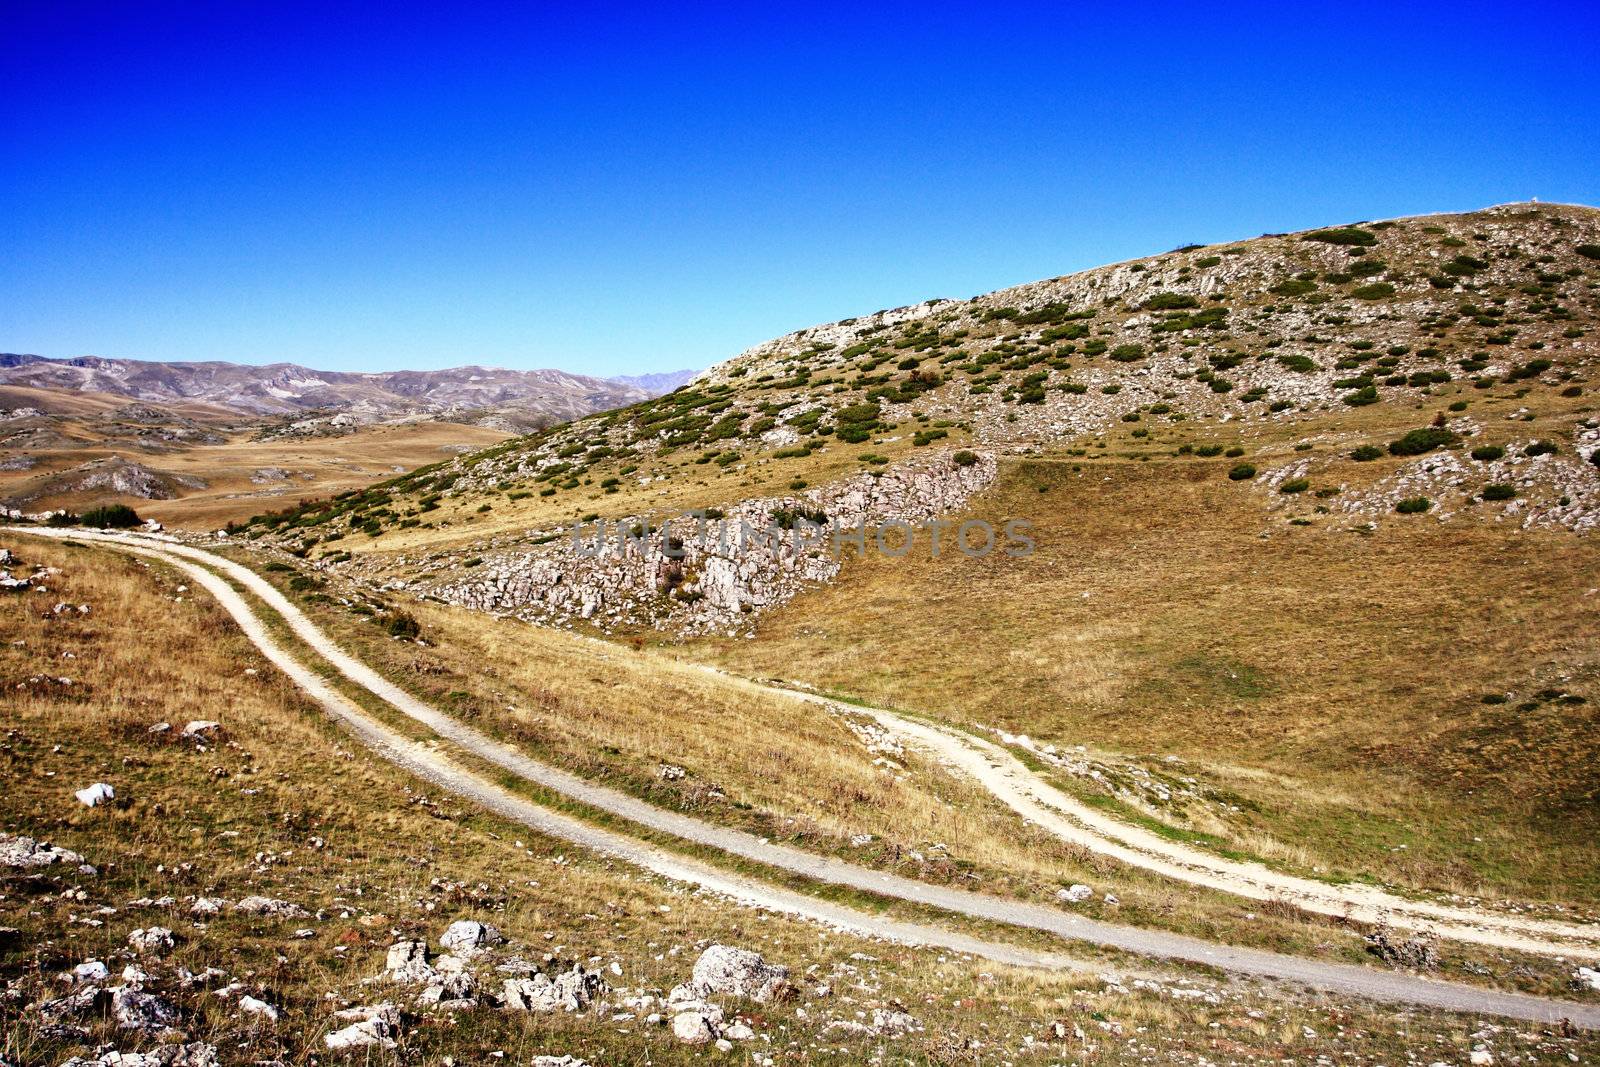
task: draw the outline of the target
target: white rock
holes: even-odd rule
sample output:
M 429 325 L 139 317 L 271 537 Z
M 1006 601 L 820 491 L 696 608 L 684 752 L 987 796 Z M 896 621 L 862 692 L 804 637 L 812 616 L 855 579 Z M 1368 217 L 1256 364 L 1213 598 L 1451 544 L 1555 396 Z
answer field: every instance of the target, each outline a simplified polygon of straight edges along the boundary
M 439 945 L 449 951 L 477 951 L 503 942 L 504 938 L 494 926 L 472 920 L 459 920 L 450 924 L 440 938 Z
M 241 899 L 233 905 L 235 911 L 254 915 L 281 918 L 305 918 L 310 916 L 305 909 L 293 903 L 257 895 L 252 895 Z
M 1093 892 L 1091 888 L 1082 884 L 1073 884 L 1069 888 L 1057 891 L 1056 898 L 1061 901 L 1069 903 L 1079 903 L 1092 898 Z
M 114 799 L 115 793 L 112 786 L 103 782 L 99 782 L 77 791 L 73 794 L 79 802 L 89 807 L 94 807 Z
M 238 1008 L 242 1014 L 259 1016 L 271 1022 L 276 1022 L 280 1017 L 279 1009 L 269 1003 L 249 995 L 245 995 L 238 1000 Z
M 175 941 L 171 930 L 163 927 L 138 928 L 131 932 L 128 938 L 128 944 L 137 952 L 143 954 L 164 954 L 174 947 Z
M 325 1035 L 324 1044 L 331 1050 L 366 1047 L 395 1048 L 400 1018 L 398 1009 L 386 1002 L 382 1004 L 348 1009 L 335 1013 L 335 1017 L 343 1021 L 354 1019 L 352 1025 Z
M 694 965 L 690 986 L 703 996 L 717 994 L 747 997 L 758 1002 L 767 1002 L 782 996 L 789 991 L 788 968 L 781 966 L 768 964 L 759 953 L 726 945 L 714 944 L 704 951 Z
M 716 1036 L 712 1023 L 703 1012 L 684 1012 L 673 1017 L 672 1027 L 674 1035 L 680 1041 L 693 1044 L 702 1044 L 712 1041 Z
M 109 978 L 109 971 L 105 963 L 99 960 L 89 960 L 74 967 L 71 973 L 74 983 L 103 981 Z
M 193 720 L 186 724 L 182 732 L 182 737 L 192 739 L 198 738 L 207 739 L 213 738 L 221 733 L 223 727 L 219 722 L 208 720 Z
M 83 857 L 74 852 L 37 841 L 31 837 L 0 834 L 0 866 L 19 868 L 41 867 L 60 863 L 77 865 L 82 863 Z

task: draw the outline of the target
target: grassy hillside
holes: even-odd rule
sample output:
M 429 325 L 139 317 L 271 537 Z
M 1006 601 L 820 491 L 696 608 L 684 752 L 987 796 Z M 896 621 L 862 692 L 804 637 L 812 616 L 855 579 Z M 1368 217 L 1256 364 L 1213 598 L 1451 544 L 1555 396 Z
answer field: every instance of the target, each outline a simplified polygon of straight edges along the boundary
M 369 491 L 263 518 L 247 531 L 367 586 L 399 580 L 413 593 L 451 597 L 467 576 L 543 565 L 538 581 L 569 581 L 560 541 L 576 520 L 764 500 L 770 509 L 813 510 L 846 478 L 878 478 L 936 453 L 947 467 L 957 449 L 999 458 L 996 484 L 967 505 L 971 517 L 1033 523 L 1034 555 L 848 560 L 840 574 L 734 615 L 727 638 L 698 638 L 686 654 L 1068 749 L 1084 744 L 1112 770 L 1100 778 L 1060 769 L 1074 790 L 1180 833 L 1311 873 L 1586 906 L 1595 904 L 1594 675 L 1596 563 L 1589 539 L 1600 522 L 1595 330 L 1600 309 L 1600 211 L 1523 203 L 1475 213 L 1346 225 L 1169 253 L 960 301 L 937 301 L 801 331 L 750 349 L 673 394 L 425 469 Z M 699 595 L 692 583 L 602 587 L 599 593 L 665 605 L 636 636 L 674 644 L 674 601 Z M 539 619 L 538 606 L 489 598 L 494 610 Z M 690 571 L 716 551 L 691 545 Z
M 804 492 L 850 469 L 872 471 L 920 450 L 977 445 L 1018 452 L 1091 450 L 1102 435 L 1131 427 L 1131 436 L 1152 445 L 1169 426 L 1199 422 L 1244 427 L 1314 423 L 1368 406 L 1408 409 L 1444 392 L 1474 397 L 1498 383 L 1535 393 L 1580 392 L 1597 354 L 1593 334 L 1600 263 L 1600 210 L 1524 203 L 1473 213 L 1377 222 L 1177 251 L 959 301 L 936 300 L 804 330 L 754 347 L 669 395 L 535 435 L 395 481 L 326 529 L 301 528 L 308 545 L 349 526 L 372 534 L 339 547 L 342 552 L 433 549 L 560 526 L 593 513 L 617 517 L 689 503 L 703 508 L 763 494 Z

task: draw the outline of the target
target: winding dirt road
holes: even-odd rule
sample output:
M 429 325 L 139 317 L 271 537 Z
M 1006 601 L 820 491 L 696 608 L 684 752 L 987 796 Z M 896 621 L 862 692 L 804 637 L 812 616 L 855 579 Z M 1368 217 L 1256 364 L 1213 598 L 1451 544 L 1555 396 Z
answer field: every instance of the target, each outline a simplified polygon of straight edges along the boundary
M 305 645 L 358 685 L 467 752 L 591 807 L 689 841 L 799 875 L 983 920 L 1044 931 L 1061 937 L 1155 958 L 1206 965 L 1253 977 L 1291 982 L 1326 992 L 1468 1013 L 1483 1013 L 1548 1023 L 1564 1020 L 1585 1028 L 1600 1029 L 1600 1006 L 1495 991 L 1358 966 L 1307 960 L 1266 951 L 1215 944 L 1178 934 L 1101 922 L 1040 904 L 936 886 L 814 855 L 653 807 L 640 800 L 549 767 L 464 726 L 408 695 L 344 652 L 271 585 L 245 567 L 214 554 L 164 539 L 83 531 L 10 528 L 11 533 L 82 540 L 161 561 L 188 575 L 218 601 L 263 654 L 375 753 L 410 772 L 503 817 L 550 836 L 615 857 L 662 876 L 728 896 L 743 903 L 809 919 L 863 935 L 960 952 L 1014 965 L 1105 971 L 1083 961 L 915 923 L 885 918 L 740 876 L 545 808 L 476 774 L 427 743 L 414 741 L 365 712 L 278 644 L 250 602 L 223 578 L 232 579 L 280 615 Z
M 1489 910 L 1414 900 L 1362 884 L 1334 884 L 1282 873 L 1261 864 L 1230 860 L 1163 836 L 1090 807 L 1044 779 L 1005 748 L 962 731 L 887 711 L 737 678 L 769 692 L 800 696 L 842 713 L 869 716 L 887 730 L 976 781 L 1023 818 L 1068 842 L 1167 877 L 1258 901 L 1283 900 L 1310 912 L 1431 933 L 1448 939 L 1551 956 L 1600 955 L 1600 927 L 1539 919 Z

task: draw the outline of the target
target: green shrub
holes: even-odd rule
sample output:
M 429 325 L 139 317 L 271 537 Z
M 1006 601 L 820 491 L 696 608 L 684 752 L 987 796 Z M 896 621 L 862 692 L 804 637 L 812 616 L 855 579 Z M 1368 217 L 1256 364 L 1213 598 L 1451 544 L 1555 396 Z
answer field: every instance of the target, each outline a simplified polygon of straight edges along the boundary
M 1253 478 L 1257 473 L 1256 469 L 1252 464 L 1246 463 L 1240 463 L 1231 468 L 1228 474 L 1229 479 L 1235 481 L 1241 481 Z
M 50 514 L 46 520 L 46 526 L 56 528 L 64 528 L 79 525 L 79 515 L 66 510 L 60 510 Z
M 1362 445 L 1353 450 L 1350 455 L 1351 459 L 1360 462 L 1365 462 L 1379 459 L 1383 454 L 1383 450 L 1371 445 Z
M 1395 506 L 1395 511 L 1401 514 L 1414 514 L 1426 512 L 1432 507 L 1432 501 L 1422 496 L 1400 500 Z
M 389 614 L 382 619 L 382 624 L 387 633 L 394 637 L 406 639 L 416 639 L 420 633 L 420 625 L 416 619 L 406 612 L 397 610 Z
M 1294 297 L 1303 296 L 1316 290 L 1316 285 L 1314 281 L 1299 279 L 1287 279 L 1273 286 L 1270 290 L 1275 295 L 1286 297 Z
M 1411 456 L 1424 454 L 1438 448 L 1456 443 L 1458 439 L 1456 434 L 1442 427 L 1427 427 L 1410 431 L 1401 438 L 1389 443 L 1388 450 L 1391 455 L 1400 456 Z
M 1347 394 L 1341 398 L 1344 403 L 1350 406 L 1365 406 L 1377 403 L 1380 399 L 1375 385 L 1367 385 Z
M 1472 459 L 1482 462 L 1491 462 L 1502 458 L 1505 454 L 1503 447 L 1496 445 L 1485 445 L 1471 450 L 1470 454 Z
M 1548 440 L 1541 440 L 1524 447 L 1524 455 L 1530 458 L 1545 455 L 1559 453 L 1560 449 L 1558 445 Z
M 1194 453 L 1199 456 L 1208 458 L 1221 455 L 1223 451 L 1223 445 L 1207 444 L 1194 448 Z
M 1196 298 L 1190 295 L 1171 292 L 1161 292 L 1154 295 L 1143 304 L 1143 308 L 1149 310 L 1175 310 L 1196 308 L 1200 305 Z
M 1497 501 L 1510 500 L 1517 496 L 1517 491 L 1513 485 L 1502 483 L 1492 483 L 1485 486 L 1480 495 L 1484 501 Z
M 1600 260 L 1600 245 L 1587 243 L 1576 246 L 1575 251 L 1579 256 L 1594 260 Z
M 1369 231 L 1351 226 L 1320 230 L 1305 235 L 1304 240 L 1353 247 L 1374 247 L 1378 242 L 1377 236 Z
M 1309 373 L 1317 370 L 1317 364 L 1310 358 L 1304 355 L 1296 354 L 1289 355 L 1278 355 L 1275 360 L 1286 369 L 1299 373 Z
M 111 504 L 92 508 L 84 512 L 81 518 L 82 525 L 99 528 L 128 528 L 139 525 L 143 522 L 131 507 L 123 504 Z
M 1352 291 L 1355 296 L 1364 300 L 1376 300 L 1388 298 L 1395 294 L 1395 287 L 1387 282 L 1380 282 L 1357 287 Z
M 1311 486 L 1308 478 L 1297 478 L 1286 481 L 1279 486 L 1278 491 L 1281 494 L 1291 495 L 1305 492 Z
M 1145 358 L 1145 350 L 1143 346 L 1138 344 L 1122 344 L 1111 350 L 1109 358 L 1118 362 L 1133 362 Z
M 968 450 L 960 450 L 953 455 L 952 460 L 957 466 L 964 467 L 969 467 L 975 465 L 978 461 L 979 457 L 975 452 Z

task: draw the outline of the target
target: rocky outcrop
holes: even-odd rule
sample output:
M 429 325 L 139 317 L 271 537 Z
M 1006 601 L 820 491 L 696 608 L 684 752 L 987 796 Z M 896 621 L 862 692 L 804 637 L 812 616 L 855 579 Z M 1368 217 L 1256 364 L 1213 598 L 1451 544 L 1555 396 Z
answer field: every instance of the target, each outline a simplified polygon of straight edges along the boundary
M 930 546 L 929 534 L 916 527 L 959 511 L 995 478 L 995 458 L 982 453 L 970 464 L 955 463 L 951 453 L 941 453 L 882 472 L 863 473 L 797 497 L 749 500 L 725 512 L 665 521 L 637 515 L 603 527 L 569 530 L 544 544 L 483 553 L 482 564 L 416 589 L 447 602 L 539 622 L 650 625 L 683 633 L 733 632 L 748 626 L 759 613 L 787 602 L 805 588 L 831 580 L 857 548 L 853 537 L 864 530 L 866 550 L 897 552 L 908 536 Z M 955 551 L 953 530 L 945 532 L 942 551 Z M 882 547 L 875 534 L 883 528 Z

